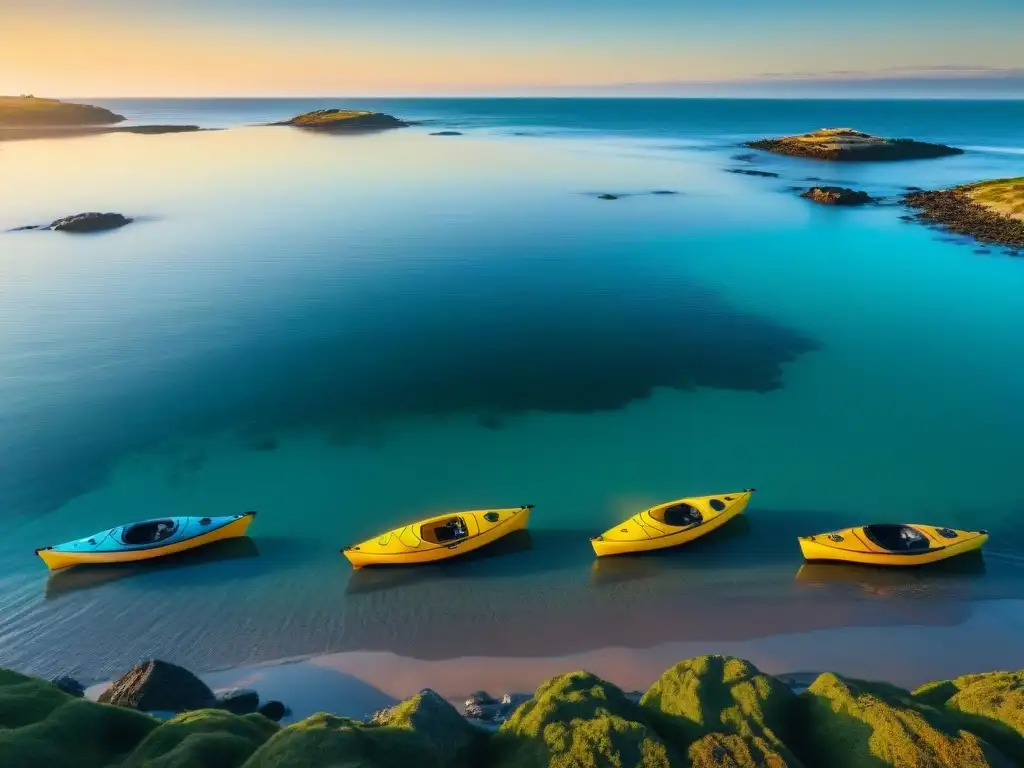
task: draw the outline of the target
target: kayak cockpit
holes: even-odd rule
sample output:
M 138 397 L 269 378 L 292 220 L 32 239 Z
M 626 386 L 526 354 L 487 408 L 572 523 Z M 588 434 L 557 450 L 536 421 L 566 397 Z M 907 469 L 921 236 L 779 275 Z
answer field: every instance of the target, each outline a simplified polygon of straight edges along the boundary
M 697 525 L 703 522 L 703 515 L 699 509 L 685 502 L 682 502 L 665 507 L 657 508 L 649 513 L 650 517 L 656 521 L 671 527 L 689 527 Z
M 864 534 L 870 542 L 887 551 L 909 553 L 927 551 L 931 546 L 926 536 L 911 526 L 899 524 L 875 524 L 863 527 Z
M 143 546 L 158 543 L 171 537 L 178 530 L 179 521 L 172 518 L 145 521 L 129 525 L 121 529 L 119 537 L 124 544 L 130 546 Z
M 451 516 L 453 517 L 432 520 L 420 526 L 420 537 L 423 542 L 438 545 L 446 545 L 467 538 L 469 534 L 465 519 L 460 516 Z

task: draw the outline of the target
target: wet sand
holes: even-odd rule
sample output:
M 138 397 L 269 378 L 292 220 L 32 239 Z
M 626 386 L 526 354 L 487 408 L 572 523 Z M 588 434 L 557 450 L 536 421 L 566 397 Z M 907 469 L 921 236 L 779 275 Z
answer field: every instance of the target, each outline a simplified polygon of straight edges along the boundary
M 264 700 L 283 700 L 292 711 L 288 721 L 304 718 L 321 710 L 359 719 L 429 686 L 459 707 L 470 693 L 483 689 L 496 696 L 509 692 L 532 692 L 543 680 L 581 668 L 613 682 L 625 690 L 644 690 L 675 662 L 709 652 L 746 658 L 765 672 L 801 680 L 826 670 L 857 678 L 885 680 L 909 689 L 930 681 L 965 674 L 1024 667 L 1024 649 L 1018 639 L 1024 635 L 1024 600 L 975 601 L 965 606 L 962 620 L 947 626 L 914 623 L 903 626 L 833 628 L 777 634 L 745 640 L 713 640 L 670 642 L 644 648 L 607 647 L 564 656 L 520 657 L 489 655 L 486 647 L 465 647 L 465 655 L 431 661 L 387 652 L 347 652 L 238 668 L 200 675 L 214 690 L 236 687 L 255 688 Z M 87 694 L 95 699 L 107 684 L 92 686 Z

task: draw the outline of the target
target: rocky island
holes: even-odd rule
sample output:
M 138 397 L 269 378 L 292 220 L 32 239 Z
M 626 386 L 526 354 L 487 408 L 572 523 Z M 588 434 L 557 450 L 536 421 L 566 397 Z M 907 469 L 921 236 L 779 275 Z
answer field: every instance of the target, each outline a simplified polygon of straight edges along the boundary
M 60 218 L 46 225 L 31 225 L 18 227 L 11 231 L 42 230 L 48 230 L 72 233 L 93 233 L 115 229 L 125 226 L 134 220 L 119 213 L 109 212 L 87 212 Z
M 156 125 L 122 126 L 118 125 L 127 119 L 123 116 L 101 107 L 30 96 L 0 97 L 0 140 L 67 137 L 116 132 L 150 134 L 188 132 L 200 130 L 197 125 Z
M 701 656 L 670 667 L 644 694 L 632 695 L 585 671 L 557 676 L 516 701 L 496 732 L 480 727 L 429 688 L 394 706 L 358 720 L 321 713 L 283 727 L 248 706 L 230 706 L 199 683 L 180 688 L 185 697 L 161 705 L 199 703 L 203 708 L 155 717 L 140 710 L 146 680 L 169 680 L 183 670 L 155 661 L 136 668 L 115 685 L 106 705 L 85 700 L 80 688 L 65 678 L 60 685 L 0 669 L 0 766 L 72 765 L 82 768 L 185 766 L 192 768 L 250 768 L 356 766 L 367 768 L 457 768 L 487 765 L 499 768 L 564 768 L 568 766 L 621 766 L 625 768 L 756 768 L 846 768 L 927 766 L 931 768 L 1010 768 L 1024 759 L 1024 672 L 994 672 L 929 683 L 912 692 L 884 683 L 853 680 L 830 673 L 811 675 L 804 685 L 763 673 L 747 661 L 727 656 Z
M 1024 177 L 983 181 L 943 190 L 927 191 L 913 191 L 903 197 L 904 203 L 920 211 L 913 217 L 918 220 L 939 225 L 955 233 L 970 236 L 983 242 L 1001 245 L 1014 249 L 1024 249 Z
M 802 192 L 801 197 L 823 205 L 842 206 L 859 206 L 874 202 L 874 198 L 862 191 L 836 186 L 814 186 Z
M 963 150 L 945 145 L 900 138 L 882 138 L 848 128 L 827 128 L 802 134 L 777 138 L 767 138 L 745 143 L 746 147 L 784 155 L 834 161 L 891 161 L 934 158 L 962 154 Z
M 269 124 L 275 126 L 289 126 L 327 132 L 367 132 L 406 127 L 408 123 L 390 115 L 371 111 L 336 109 L 324 109 L 305 113 L 287 120 Z

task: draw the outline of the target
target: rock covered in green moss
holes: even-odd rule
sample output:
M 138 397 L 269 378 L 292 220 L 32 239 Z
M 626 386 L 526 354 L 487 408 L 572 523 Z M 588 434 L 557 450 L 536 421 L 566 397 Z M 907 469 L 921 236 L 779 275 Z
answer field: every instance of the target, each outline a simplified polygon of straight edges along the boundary
M 666 768 L 680 763 L 672 758 L 669 747 L 646 721 L 644 711 L 617 687 L 586 672 L 576 672 L 554 678 L 537 689 L 535 696 L 517 709 L 492 739 L 490 764 L 503 768 L 530 768 L 548 766 L 555 768 L 613 766 L 617 768 Z
M 245 764 L 245 768 L 291 768 L 295 766 L 311 768 L 443 768 L 443 764 L 427 746 L 421 734 L 403 727 L 365 725 L 352 719 L 321 713 L 281 730 L 252 755 Z
M 482 737 L 451 704 L 433 690 L 425 689 L 418 694 L 390 708 L 377 713 L 374 717 L 374 724 L 405 730 L 419 734 L 442 765 L 460 765 L 467 761 Z
M 956 724 L 981 736 L 1024 766 L 1024 671 L 975 674 L 927 684 L 913 692 L 914 699 L 924 703 L 943 708 Z
M 796 698 L 789 688 L 773 677 L 763 674 L 753 665 L 741 659 L 714 655 L 707 655 L 679 663 L 664 673 L 639 702 L 659 731 L 674 744 L 686 749 L 694 766 L 716 766 L 721 765 L 782 767 L 801 765 L 784 743 L 792 728 L 791 719 Z M 723 762 L 727 756 L 732 762 Z
M 263 716 L 254 714 L 238 716 L 222 710 L 207 709 L 181 714 L 161 724 L 151 732 L 123 763 L 121 768 L 238 768 L 261 746 L 280 729 Z
M 23 768 L 51 768 L 67 766 L 75 768 L 106 768 L 117 765 L 133 751 L 137 745 L 157 727 L 158 721 L 150 716 L 131 710 L 97 704 L 65 693 L 49 682 L 0 669 L 0 766 Z
M 944 713 L 913 698 L 908 692 L 887 684 L 843 679 L 830 672 L 818 677 L 805 694 L 804 725 L 805 749 L 821 764 L 836 768 L 959 768 L 1010 768 L 1014 764 L 993 746 L 972 733 L 958 728 Z

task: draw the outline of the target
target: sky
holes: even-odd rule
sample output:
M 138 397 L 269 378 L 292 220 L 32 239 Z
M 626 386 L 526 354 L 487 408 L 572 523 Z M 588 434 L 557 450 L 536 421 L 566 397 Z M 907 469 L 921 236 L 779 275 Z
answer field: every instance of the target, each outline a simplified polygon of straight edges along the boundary
M 0 93 L 66 97 L 167 96 L 714 95 L 988 95 L 1024 97 L 1024 0 L 575 0 L 0 0 Z

